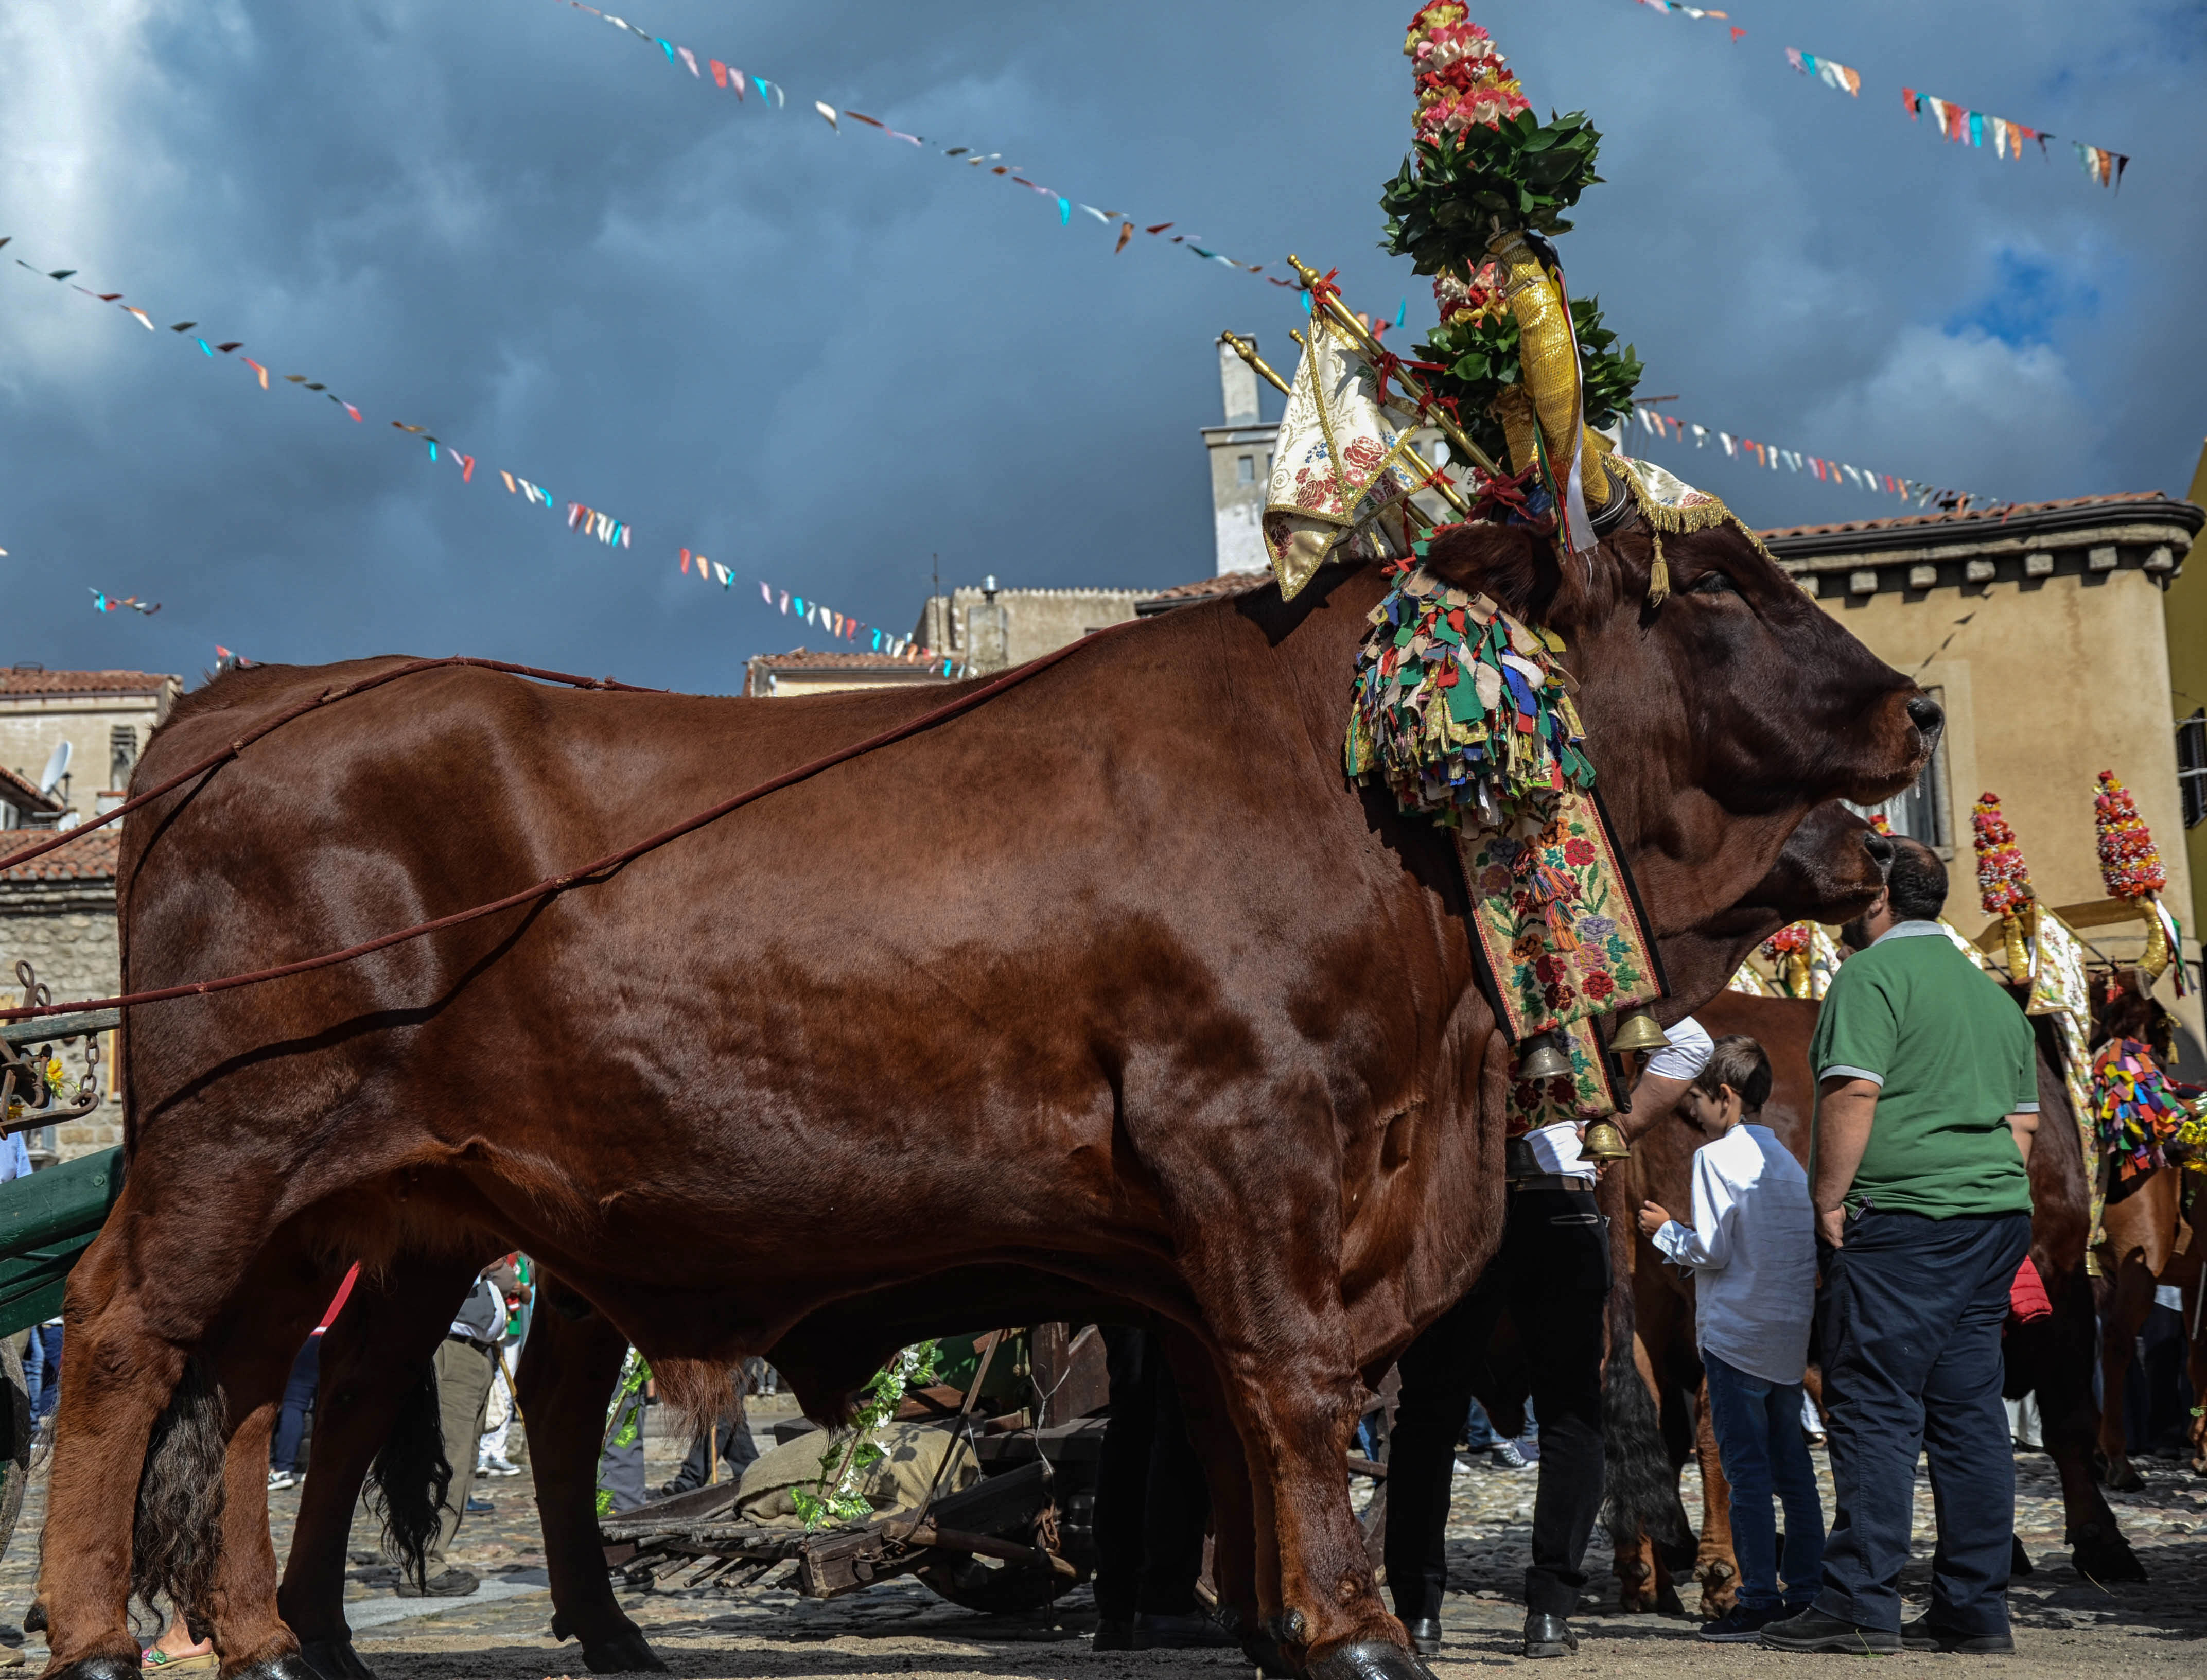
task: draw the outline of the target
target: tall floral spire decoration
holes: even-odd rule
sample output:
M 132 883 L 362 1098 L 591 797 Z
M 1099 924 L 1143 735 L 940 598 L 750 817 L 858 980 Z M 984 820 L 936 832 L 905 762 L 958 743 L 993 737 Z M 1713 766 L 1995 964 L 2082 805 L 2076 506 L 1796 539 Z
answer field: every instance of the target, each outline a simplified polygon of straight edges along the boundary
M 2147 926 L 2147 944 L 2140 964 L 2150 978 L 2156 979 L 2169 967 L 2172 954 L 2178 955 L 2176 983 L 2180 995 L 2188 989 L 2180 955 L 2180 931 L 2157 895 L 2167 884 L 2166 870 L 2150 833 L 2138 814 L 2133 795 L 2107 769 L 2099 773 L 2095 815 L 2098 853 L 2103 882 L 2109 896 L 2132 904 Z
M 1419 355 L 1437 368 L 1429 386 L 1452 406 L 1468 438 L 1493 457 L 1507 456 L 1516 473 L 1538 479 L 1540 515 L 1554 514 L 1564 545 L 1578 553 L 1594 547 L 1588 509 L 1606 506 L 1616 493 L 1591 431 L 1626 410 L 1642 369 L 1629 348 L 1618 356 L 1592 300 L 1570 301 L 1550 237 L 1570 230 L 1564 214 L 1593 183 L 1600 135 L 1581 111 L 1541 124 L 1502 52 L 1459 0 L 1433 0 L 1414 15 L 1405 44 L 1416 93 L 1413 154 L 1383 192 L 1389 250 L 1413 257 L 1416 272 L 1434 276 L 1443 323 Z
M 2019 983 L 2030 983 L 2035 972 L 2031 939 L 2037 911 L 2036 898 L 2025 862 L 1995 794 L 1986 791 L 1974 807 L 1972 822 L 1982 907 L 1986 913 L 2001 918 L 2010 978 Z

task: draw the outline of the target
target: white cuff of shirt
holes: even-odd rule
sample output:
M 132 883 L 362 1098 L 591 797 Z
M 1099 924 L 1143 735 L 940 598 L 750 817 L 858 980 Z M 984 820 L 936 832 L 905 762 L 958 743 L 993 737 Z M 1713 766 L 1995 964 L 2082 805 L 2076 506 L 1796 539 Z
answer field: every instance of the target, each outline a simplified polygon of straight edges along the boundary
M 1884 1076 L 1879 1073 L 1850 1065 L 1839 1064 L 1822 1068 L 1818 1076 L 1820 1081 L 1837 1078 L 1862 1079 L 1881 1087 Z
M 2013 1113 L 2040 1113 L 2040 1103 L 2035 1100 L 2031 1102 L 2018 1103 L 2009 1110 Z

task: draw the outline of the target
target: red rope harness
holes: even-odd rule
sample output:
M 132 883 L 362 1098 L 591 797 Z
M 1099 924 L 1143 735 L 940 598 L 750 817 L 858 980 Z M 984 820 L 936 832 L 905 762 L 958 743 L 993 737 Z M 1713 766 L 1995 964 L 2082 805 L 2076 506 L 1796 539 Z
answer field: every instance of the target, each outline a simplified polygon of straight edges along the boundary
M 770 793 L 949 719 L 1039 673 L 1076 650 L 1099 640 L 1105 631 L 1058 649 L 912 719 L 764 781 L 638 842 L 488 903 L 422 923 L 339 950 L 246 973 L 110 997 L 0 1010 L 0 1020 L 26 1019 L 99 1008 L 123 1007 L 239 988 L 334 966 L 413 939 L 548 897 L 612 870 Z M 667 691 L 464 656 L 416 661 L 325 692 L 260 725 L 206 759 L 94 820 L 19 853 L 0 856 L 0 870 L 28 861 L 133 810 L 224 763 L 280 726 L 325 705 L 420 672 L 453 667 L 471 667 L 585 688 L 647 693 Z

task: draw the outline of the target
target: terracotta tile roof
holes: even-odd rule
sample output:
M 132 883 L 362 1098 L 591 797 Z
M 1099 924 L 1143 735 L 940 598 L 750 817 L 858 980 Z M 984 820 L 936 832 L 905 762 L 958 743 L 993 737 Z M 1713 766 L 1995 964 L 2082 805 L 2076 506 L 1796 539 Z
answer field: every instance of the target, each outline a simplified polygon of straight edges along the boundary
M 781 654 L 756 655 L 749 661 L 753 666 L 776 671 L 797 670 L 906 669 L 924 673 L 930 662 L 916 651 L 911 656 L 858 650 L 846 652 L 830 649 L 817 650 L 800 648 Z M 933 661 L 939 666 L 942 655 Z
M 2082 497 L 2025 504 L 2002 505 L 1821 525 L 1767 529 L 1759 533 L 1764 539 L 1801 538 L 1871 531 L 2007 523 L 2025 517 L 2063 511 L 2133 504 L 2161 504 L 2178 507 L 2160 492 L 2139 492 Z
M 1208 599 L 1236 595 L 1260 587 L 1271 578 L 1269 571 L 1261 570 L 1205 577 L 1169 588 L 1143 598 L 1137 605 L 1137 613 L 1147 616 Z
M 127 670 L 89 671 L 52 671 L 0 668 L 0 696 L 16 695 L 157 694 L 166 685 L 181 683 L 176 676 Z
M 83 835 L 16 869 L 6 866 L 5 857 L 53 837 L 51 829 L 27 829 L 0 832 L 0 881 L 11 884 L 28 881 L 113 880 L 117 874 L 120 837 L 119 827 L 113 824 Z
M 23 810 L 59 813 L 64 808 L 57 796 L 40 794 L 35 784 L 14 771 L 0 766 L 0 799 Z

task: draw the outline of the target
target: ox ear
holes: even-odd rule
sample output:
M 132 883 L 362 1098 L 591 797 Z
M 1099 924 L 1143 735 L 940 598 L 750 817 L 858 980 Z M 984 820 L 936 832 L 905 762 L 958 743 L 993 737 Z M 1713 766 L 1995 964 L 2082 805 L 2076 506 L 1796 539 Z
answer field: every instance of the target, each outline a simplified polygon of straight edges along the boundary
M 1528 526 L 1473 522 L 1444 528 L 1432 541 L 1424 564 L 1429 571 L 1455 587 L 1486 594 L 1519 619 L 1561 630 L 1570 625 L 1591 601 L 1589 567 L 1583 562 L 1560 561 L 1552 541 Z

